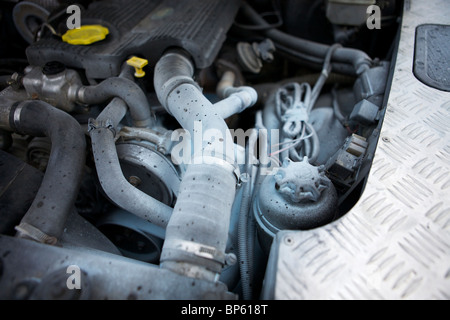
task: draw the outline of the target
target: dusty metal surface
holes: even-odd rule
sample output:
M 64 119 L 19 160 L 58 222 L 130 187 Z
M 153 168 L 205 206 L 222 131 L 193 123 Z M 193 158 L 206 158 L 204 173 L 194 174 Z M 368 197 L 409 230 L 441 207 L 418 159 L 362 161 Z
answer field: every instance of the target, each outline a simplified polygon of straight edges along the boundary
M 271 268 L 277 268 L 275 278 L 267 278 L 263 297 L 277 299 L 450 299 L 450 93 L 428 87 L 413 76 L 413 65 L 415 30 L 418 25 L 426 23 L 449 24 L 450 6 L 447 0 L 417 1 L 407 1 L 394 76 L 380 139 L 367 185 L 361 199 L 352 210 L 339 220 L 329 226 L 306 232 L 294 232 L 286 231 L 278 234 L 277 242 L 278 248 L 271 257 Z

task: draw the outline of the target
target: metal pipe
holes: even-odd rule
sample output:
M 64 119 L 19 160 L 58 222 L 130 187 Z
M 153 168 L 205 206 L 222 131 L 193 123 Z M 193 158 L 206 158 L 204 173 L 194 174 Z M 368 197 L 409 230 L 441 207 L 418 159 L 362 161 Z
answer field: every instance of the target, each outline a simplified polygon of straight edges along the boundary
M 86 144 L 84 135 L 78 122 L 68 114 L 51 106 L 40 100 L 17 102 L 11 109 L 9 119 L 11 129 L 19 133 L 39 137 L 45 136 L 50 138 L 52 146 L 49 162 L 39 190 L 31 206 L 19 224 L 16 228 L 18 237 L 30 238 L 36 241 L 51 244 L 55 244 L 62 234 L 68 216 L 74 205 L 80 186 L 85 163 L 85 152 Z

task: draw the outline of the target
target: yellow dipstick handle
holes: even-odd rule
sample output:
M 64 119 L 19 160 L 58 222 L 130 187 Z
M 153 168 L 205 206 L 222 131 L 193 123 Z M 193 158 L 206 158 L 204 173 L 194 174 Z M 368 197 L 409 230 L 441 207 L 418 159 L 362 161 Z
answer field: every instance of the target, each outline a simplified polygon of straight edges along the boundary
M 140 78 L 144 77 L 145 75 L 145 71 L 143 71 L 143 68 L 148 64 L 148 60 L 137 57 L 133 57 L 128 60 L 127 59 L 127 64 L 135 68 L 135 77 Z

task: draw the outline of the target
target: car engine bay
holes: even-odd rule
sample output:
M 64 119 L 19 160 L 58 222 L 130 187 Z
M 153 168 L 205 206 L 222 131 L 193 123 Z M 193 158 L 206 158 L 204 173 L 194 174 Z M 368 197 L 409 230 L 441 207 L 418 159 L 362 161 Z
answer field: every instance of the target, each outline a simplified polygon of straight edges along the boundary
M 403 1 L 278 0 L 177 1 L 173 0 L 97 1 L 34 0 L 36 1 L 1 1 L 2 45 L 0 53 L 0 289 L 0 299 L 227 299 L 256 300 L 267 285 L 272 242 L 279 231 L 318 229 L 342 218 L 358 202 L 370 171 L 386 109 Z M 69 266 L 78 266 L 82 276 L 79 290 L 71 290 L 67 284 Z M 74 17 L 67 7 L 79 9 L 80 27 L 71 29 L 68 22 Z M 378 28 L 368 24 L 377 7 L 381 18 Z

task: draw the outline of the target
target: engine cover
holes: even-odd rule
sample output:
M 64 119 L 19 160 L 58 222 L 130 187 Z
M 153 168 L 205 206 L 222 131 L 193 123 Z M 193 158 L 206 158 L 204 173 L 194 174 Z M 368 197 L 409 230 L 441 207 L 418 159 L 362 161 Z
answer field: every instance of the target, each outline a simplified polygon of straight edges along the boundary
M 240 6 L 241 0 L 216 1 L 202 0 L 181 1 L 177 0 L 138 0 L 132 1 L 118 0 L 93 2 L 86 10 L 81 12 L 81 25 L 99 24 L 109 29 L 109 34 L 105 40 L 89 45 L 71 45 L 56 37 L 44 38 L 29 46 L 26 51 L 28 60 L 31 65 L 41 66 L 50 61 L 58 61 L 70 67 L 84 69 L 88 78 L 102 79 L 118 75 L 122 64 L 131 55 L 136 55 L 148 59 L 150 65 L 154 65 L 165 50 L 170 47 L 180 47 L 190 53 L 195 62 L 197 68 L 205 68 L 211 65 L 219 51 L 232 24 Z

